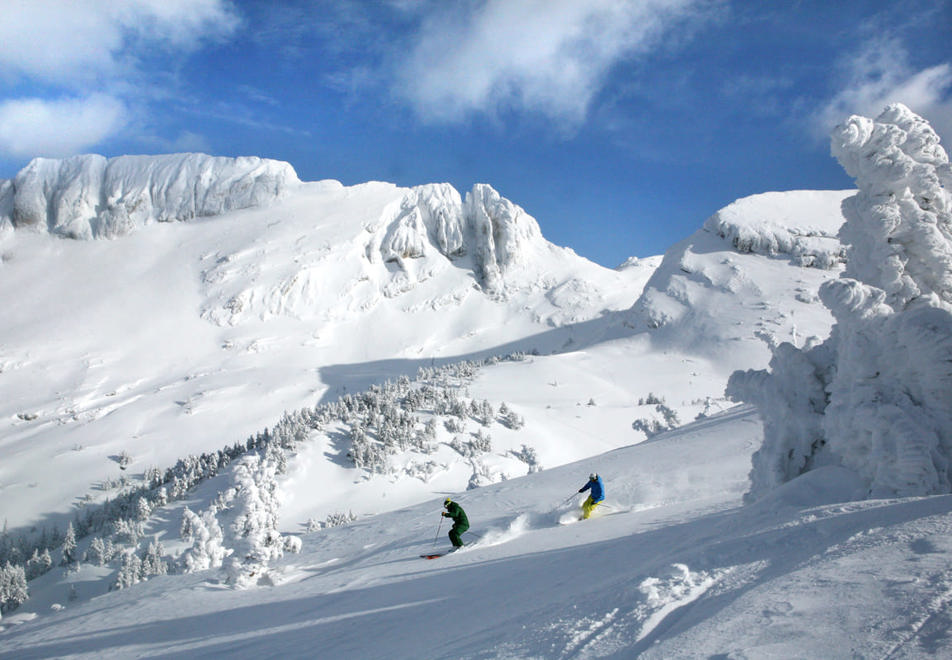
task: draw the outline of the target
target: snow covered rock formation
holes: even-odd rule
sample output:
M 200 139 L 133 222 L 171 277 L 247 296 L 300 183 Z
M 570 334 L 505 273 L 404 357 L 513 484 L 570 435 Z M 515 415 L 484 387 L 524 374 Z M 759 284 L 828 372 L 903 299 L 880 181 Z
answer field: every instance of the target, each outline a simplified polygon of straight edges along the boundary
M 753 457 L 751 500 L 813 468 L 831 464 L 847 467 L 864 479 L 868 495 L 878 497 L 923 495 L 952 492 L 952 207 L 952 169 L 936 135 L 927 122 L 900 104 L 889 106 L 876 120 L 854 116 L 832 132 L 832 152 L 856 181 L 860 192 L 842 202 L 846 221 L 839 235 L 849 245 L 847 265 L 842 278 L 821 286 L 820 297 L 837 320 L 830 338 L 801 349 L 786 343 L 776 348 L 768 371 L 735 372 L 728 385 L 728 395 L 757 404 L 765 421 L 765 445 Z
M 532 241 L 543 241 L 537 222 L 522 209 L 503 197 L 488 184 L 476 184 L 463 201 L 452 186 L 444 183 L 419 186 L 410 190 L 399 203 L 398 210 L 389 209 L 381 219 L 384 228 L 378 238 L 377 250 L 384 261 L 401 263 L 408 258 L 422 258 L 434 253 L 450 258 L 471 255 L 477 277 L 484 288 L 491 293 L 501 293 L 504 275 L 510 266 L 525 262 L 525 252 Z
M 27 228 L 77 239 L 111 238 L 127 234 L 139 226 L 156 222 L 182 221 L 265 204 L 280 196 L 290 186 L 299 183 L 297 175 L 288 163 L 252 157 L 230 158 L 188 153 L 153 156 L 124 156 L 108 159 L 98 155 L 82 155 L 64 159 L 36 158 L 12 180 L 0 182 L 0 227 Z

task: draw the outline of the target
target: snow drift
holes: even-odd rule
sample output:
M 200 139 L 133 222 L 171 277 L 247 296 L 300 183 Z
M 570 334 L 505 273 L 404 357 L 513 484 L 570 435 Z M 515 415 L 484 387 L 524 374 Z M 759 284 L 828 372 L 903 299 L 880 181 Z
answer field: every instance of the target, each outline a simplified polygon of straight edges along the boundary
M 728 384 L 729 396 L 755 403 L 763 414 L 766 429 L 764 446 L 754 454 L 750 498 L 757 498 L 774 487 L 818 466 L 830 464 L 848 467 L 863 479 L 871 496 L 904 496 L 946 493 L 952 490 L 952 198 L 952 170 L 936 135 L 927 122 L 900 104 L 890 106 L 875 120 L 854 116 L 833 131 L 832 152 L 856 180 L 860 192 L 842 202 L 846 221 L 839 235 L 849 245 L 847 265 L 842 278 L 822 285 L 819 295 L 837 321 L 829 338 L 823 343 L 814 342 L 802 349 L 784 343 L 775 350 L 768 371 L 735 372 Z
M 124 156 L 108 159 L 98 155 L 84 155 L 63 159 L 36 158 L 12 180 L 0 183 L 0 226 L 27 228 L 78 239 L 111 238 L 127 234 L 136 227 L 155 222 L 182 221 L 260 205 L 274 200 L 299 181 L 292 167 L 287 163 L 254 157 L 229 158 L 190 153 L 155 156 Z

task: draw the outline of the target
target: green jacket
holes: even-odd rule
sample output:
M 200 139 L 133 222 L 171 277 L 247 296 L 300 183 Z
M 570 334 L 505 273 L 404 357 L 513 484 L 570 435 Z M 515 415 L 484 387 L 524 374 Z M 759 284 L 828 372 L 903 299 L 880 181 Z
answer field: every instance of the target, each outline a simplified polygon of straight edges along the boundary
M 443 516 L 451 518 L 454 522 L 454 526 L 465 528 L 469 527 L 468 518 L 460 505 L 455 502 L 450 502 L 446 507 L 447 511 L 442 513 Z

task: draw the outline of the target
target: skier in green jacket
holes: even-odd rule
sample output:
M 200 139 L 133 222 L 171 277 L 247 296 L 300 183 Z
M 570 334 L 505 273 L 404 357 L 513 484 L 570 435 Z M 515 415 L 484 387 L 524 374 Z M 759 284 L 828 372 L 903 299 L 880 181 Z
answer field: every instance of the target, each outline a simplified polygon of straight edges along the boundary
M 469 529 L 469 522 L 467 517 L 461 506 L 447 497 L 444 502 L 444 507 L 447 510 L 441 513 L 443 517 L 447 517 L 452 519 L 454 523 L 449 533 L 449 537 L 454 549 L 464 546 L 460 536 Z

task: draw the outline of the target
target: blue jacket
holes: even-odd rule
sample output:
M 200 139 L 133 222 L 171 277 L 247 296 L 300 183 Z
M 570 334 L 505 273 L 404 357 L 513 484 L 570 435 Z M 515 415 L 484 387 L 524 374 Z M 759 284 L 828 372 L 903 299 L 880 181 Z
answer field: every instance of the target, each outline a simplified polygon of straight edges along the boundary
M 591 489 L 591 497 L 594 503 L 604 500 L 604 486 L 600 476 L 597 476 L 595 481 L 589 480 L 580 492 Z

